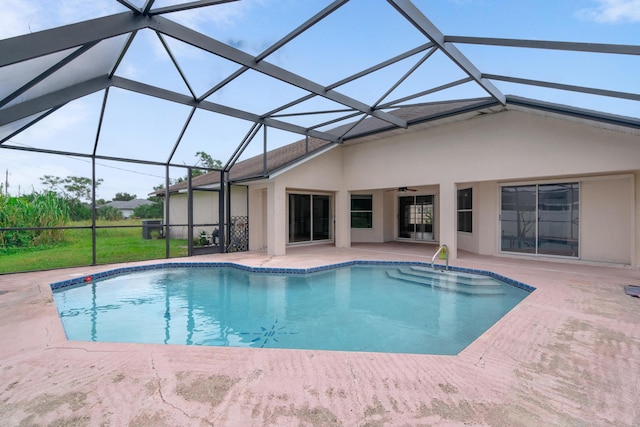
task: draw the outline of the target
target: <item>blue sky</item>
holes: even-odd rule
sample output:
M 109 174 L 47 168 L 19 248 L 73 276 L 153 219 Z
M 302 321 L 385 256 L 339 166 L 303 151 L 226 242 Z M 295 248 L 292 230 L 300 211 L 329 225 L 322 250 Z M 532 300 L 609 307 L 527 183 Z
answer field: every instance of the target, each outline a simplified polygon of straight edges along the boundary
M 416 5 L 446 35 L 476 36 L 640 45 L 640 0 L 511 0 L 413 0 Z M 384 1 L 354 0 L 265 60 L 326 86 L 359 71 L 427 41 Z M 629 92 L 640 93 L 640 58 L 495 47 L 457 45 L 483 72 Z M 330 1 L 266 0 L 245 0 L 166 16 L 255 56 L 327 5 Z M 191 109 L 112 89 L 97 153 L 165 161 Z M 3 0 L 0 9 L 0 39 L 124 11 L 124 7 L 114 0 Z M 90 152 L 94 144 L 102 92 L 74 101 L 24 133 L 13 138 L 8 144 Z M 8 169 L 11 195 L 42 189 L 39 178 L 44 175 L 67 176 L 91 176 L 90 163 L 83 159 L 1 150 L 0 155 L 0 184 L 5 182 L 5 173 Z M 172 161 L 178 164 L 194 164 L 196 151 L 203 150 L 224 162 L 248 130 L 248 122 L 198 111 Z M 141 31 L 116 75 L 189 93 L 154 32 Z M 260 114 L 304 94 L 300 89 L 268 79 L 256 72 L 248 72 L 207 100 Z M 146 197 L 152 186 L 164 182 L 164 168 L 98 161 L 98 177 L 105 179 L 97 195 L 108 200 L 116 193 L 124 191 Z M 506 93 L 640 118 L 640 103 L 496 82 L 496 87 Z M 167 40 L 198 95 L 234 71 L 238 66 L 205 54 L 176 40 Z M 465 76 L 440 53 L 434 55 L 385 100 L 391 100 Z M 372 104 L 418 59 L 412 58 L 361 80 L 339 87 L 337 91 Z M 485 96 L 485 92 L 470 84 L 430 96 L 419 101 Z M 269 149 L 299 140 L 300 136 L 269 129 Z M 340 108 L 327 100 L 311 100 L 290 112 Z M 262 152 L 262 137 L 250 145 L 243 158 Z M 300 125 L 309 125 L 311 117 L 290 119 Z M 185 174 L 181 169 L 171 170 L 174 178 Z M 157 0 L 156 7 L 177 2 Z M 0 95 L 5 81 L 0 69 Z M 98 66 L 95 61 L 84 66 Z

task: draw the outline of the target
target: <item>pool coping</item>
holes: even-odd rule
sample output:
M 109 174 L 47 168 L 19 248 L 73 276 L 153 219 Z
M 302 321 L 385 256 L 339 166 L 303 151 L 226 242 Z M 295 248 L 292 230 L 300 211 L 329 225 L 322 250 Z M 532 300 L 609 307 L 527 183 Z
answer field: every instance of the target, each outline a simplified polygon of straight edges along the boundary
M 308 268 L 266 267 L 249 266 L 232 262 L 171 262 L 139 265 L 112 269 L 63 281 L 51 283 L 50 287 L 53 294 L 72 288 L 89 285 L 100 280 L 138 272 L 148 271 L 169 270 L 176 268 L 230 268 L 249 273 L 298 276 L 330 271 L 353 266 L 404 266 L 432 268 L 430 263 L 411 261 L 359 260 L 352 260 L 343 262 L 333 263 Z M 528 293 L 522 299 L 532 293 L 536 288 L 505 276 L 486 270 L 450 266 L 446 268 L 433 268 L 436 273 L 445 273 L 449 272 L 470 274 L 492 278 L 510 286 L 523 290 Z M 453 356 L 458 355 L 489 329 L 498 322 L 510 311 L 522 301 L 521 300 L 495 320 L 492 324 L 481 332 L 478 336 L 467 342 L 454 353 L 424 352 L 415 352 L 407 351 L 403 352 L 327 349 L 291 347 L 275 347 L 294 350 L 329 351 L 338 351 L 372 353 L 423 354 L 421 355 Z M 141 344 L 149 344 L 149 342 L 123 341 Z M 221 345 L 203 344 L 197 344 L 201 345 L 218 347 Z M 112 342 L 117 343 L 121 341 L 105 341 L 97 340 L 96 342 Z M 224 345 L 222 347 L 242 347 L 244 346 Z M 158 341 L 153 344 L 164 344 Z

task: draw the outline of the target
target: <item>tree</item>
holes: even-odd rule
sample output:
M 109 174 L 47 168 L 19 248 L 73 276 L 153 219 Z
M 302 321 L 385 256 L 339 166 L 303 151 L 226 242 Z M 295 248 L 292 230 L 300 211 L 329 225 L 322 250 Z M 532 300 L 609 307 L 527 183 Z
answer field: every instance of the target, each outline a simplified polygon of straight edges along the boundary
M 83 200 L 90 201 L 92 196 L 92 179 L 84 177 L 68 176 L 64 178 L 50 175 L 45 175 L 39 178 L 43 185 L 47 186 L 46 191 L 56 193 L 69 199 Z M 103 181 L 103 179 L 98 179 L 95 183 L 96 189 Z
M 196 166 L 202 166 L 207 168 L 216 169 L 222 169 L 222 163 L 220 160 L 214 159 L 207 153 L 199 150 L 196 154 L 197 157 L 199 157 L 199 161 L 196 164 Z M 192 176 L 196 176 L 204 174 L 209 172 L 209 170 L 193 169 L 192 172 Z
M 77 221 L 91 219 L 91 209 L 87 202 L 91 201 L 92 195 L 92 181 L 90 178 L 70 176 L 63 178 L 50 175 L 45 175 L 39 178 L 42 183 L 47 187 L 46 192 L 53 193 L 66 200 L 70 209 L 70 214 L 71 220 Z M 96 189 L 103 181 L 103 179 L 98 179 L 95 183 Z
M 115 201 L 128 201 L 133 200 L 137 198 L 137 195 L 133 195 L 125 192 L 126 193 L 122 193 L 118 192 L 112 200 Z
M 92 199 L 92 182 L 91 178 L 70 176 L 71 177 L 66 177 L 63 181 L 65 190 L 73 195 L 75 199 L 80 200 L 84 199 L 88 201 Z M 97 179 L 94 184 L 96 188 L 103 182 L 103 179 Z
M 223 165 L 221 161 L 213 158 L 207 153 L 202 151 L 198 151 L 196 155 L 199 159 L 196 165 L 213 169 L 221 169 Z M 194 167 L 192 170 L 192 177 L 202 175 L 211 172 L 210 170 L 199 169 Z M 188 178 L 188 175 L 170 180 L 170 184 L 172 185 L 177 183 L 186 182 Z M 157 191 L 165 188 L 163 183 L 159 185 L 154 187 L 154 190 Z M 153 200 L 150 197 L 149 200 Z
M 58 193 L 63 190 L 60 188 L 63 183 L 63 179 L 59 177 L 50 175 L 45 175 L 39 178 L 42 184 L 46 186 L 46 190 L 45 191 L 49 192 Z
M 146 199 L 155 203 L 163 203 L 164 201 L 164 197 L 162 196 L 151 196 Z M 164 190 L 164 185 L 162 184 L 153 187 L 154 192 L 158 192 L 160 190 Z

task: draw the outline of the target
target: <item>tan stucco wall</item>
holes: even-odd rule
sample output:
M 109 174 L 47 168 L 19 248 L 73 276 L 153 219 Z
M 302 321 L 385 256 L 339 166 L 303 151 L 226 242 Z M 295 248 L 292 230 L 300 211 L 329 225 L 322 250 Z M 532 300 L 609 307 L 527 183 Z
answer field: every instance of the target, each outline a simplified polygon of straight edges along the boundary
M 467 239 L 460 240 L 460 235 L 465 233 L 459 233 L 459 242 L 464 241 L 464 246 L 459 243 L 459 248 L 473 252 L 488 255 L 493 255 L 497 254 L 499 245 L 498 236 L 500 202 L 499 187 L 498 183 L 494 181 L 476 183 L 473 187 L 473 231 L 471 235 L 467 235 Z
M 268 247 L 271 254 L 283 254 L 286 246 L 287 196 L 288 191 L 325 192 L 334 195 L 336 246 L 343 246 L 355 242 L 381 242 L 395 239 L 397 226 L 397 194 L 383 189 L 403 186 L 429 188 L 428 194 L 436 194 L 436 236 L 440 242 L 448 244 L 454 251 L 458 248 L 482 254 L 499 255 L 499 201 L 500 184 L 574 181 L 581 182 L 581 257 L 586 260 L 638 264 L 636 252 L 636 225 L 640 223 L 635 195 L 637 191 L 633 174 L 640 169 L 640 141 L 637 135 L 516 111 L 508 111 L 368 142 L 338 147 L 274 177 L 269 185 L 262 185 L 264 193 L 253 193 L 261 202 L 251 203 L 252 215 L 269 218 L 260 231 L 260 247 Z M 370 230 L 350 230 L 350 193 L 369 193 L 374 195 L 374 228 Z M 473 233 L 457 233 L 456 228 L 456 190 L 473 187 L 474 201 Z M 614 213 L 608 211 L 612 204 L 618 207 Z M 601 225 L 614 217 L 606 226 Z
M 557 179 L 581 182 L 583 210 L 581 221 L 581 259 L 629 263 L 635 262 L 635 233 L 636 215 L 633 180 L 628 177 L 624 179 L 597 178 L 593 176 L 640 170 L 640 141 L 636 135 L 520 112 L 510 111 L 380 140 L 344 147 L 344 172 L 346 188 L 359 191 L 370 188 L 443 184 L 450 190 L 452 180 L 457 188 L 474 188 L 474 232 L 442 236 L 451 226 L 455 227 L 455 209 L 442 204 L 444 194 L 455 204 L 455 198 L 451 191 L 440 195 L 435 203 L 440 203 L 436 220 L 453 219 L 445 228 L 441 222 L 439 241 L 473 252 L 494 255 L 499 254 L 498 228 L 499 206 L 499 184 L 518 182 L 533 183 Z M 390 218 L 385 210 L 385 241 L 395 230 L 397 218 Z M 619 206 L 614 215 L 615 219 L 603 228 L 601 218 L 613 216 L 606 209 L 612 205 Z
M 352 190 L 434 184 L 450 179 L 456 182 L 475 182 L 524 179 L 543 177 L 609 173 L 613 171 L 627 171 L 640 169 L 640 142 L 637 136 L 620 132 L 596 128 L 571 122 L 512 111 L 482 116 L 469 120 L 393 137 L 344 147 L 344 174 L 346 186 Z
M 384 229 L 383 241 L 393 241 L 396 237 L 397 219 L 397 200 L 395 192 L 384 192 L 384 211 L 383 209 L 384 217 L 384 221 L 383 225 Z
M 285 253 L 287 234 L 287 222 L 288 218 L 287 203 L 289 192 L 305 192 L 333 195 L 334 217 L 336 228 L 339 223 L 339 229 L 334 229 L 334 237 L 336 246 L 348 246 L 350 241 L 350 228 L 344 226 L 349 218 L 346 194 L 343 184 L 342 151 L 338 148 L 334 148 L 323 154 L 309 159 L 298 167 L 280 173 L 267 185 L 261 184 L 253 188 L 265 188 L 267 192 L 266 212 L 262 212 L 266 206 L 252 203 L 251 207 L 259 210 L 250 212 L 250 224 L 266 216 L 267 220 L 267 250 L 270 255 L 280 255 Z
M 249 189 L 249 250 L 262 250 L 267 248 L 267 229 L 267 188 L 264 186 L 254 186 Z
M 212 192 L 194 191 L 193 196 L 193 224 L 214 224 L 218 223 L 218 192 Z M 183 193 L 180 194 L 172 194 L 170 201 L 170 212 L 171 236 L 177 238 L 187 238 L 187 225 L 176 225 L 178 224 L 188 224 L 187 195 Z M 231 209 L 232 215 L 247 215 L 247 189 L 242 186 L 232 186 L 231 195 Z M 210 227 L 194 227 L 194 234 L 197 234 L 201 228 L 205 229 L 209 233 L 211 232 Z
M 368 194 L 372 195 L 373 214 L 372 212 L 373 227 L 370 229 L 361 229 L 357 228 L 351 229 L 351 242 L 378 242 L 385 241 L 384 228 L 384 221 L 385 217 L 384 208 L 384 191 L 380 190 L 372 190 L 374 191 L 362 192 L 353 192 L 349 194 Z
M 328 192 L 336 191 L 342 188 L 344 183 L 342 161 L 342 153 L 340 147 L 336 147 L 320 155 L 309 159 L 300 165 L 276 175 L 275 180 L 288 190 L 294 189 L 301 189 L 313 191 Z
M 625 176 L 623 177 L 613 177 L 609 179 L 588 180 L 581 183 L 580 191 L 581 201 L 581 216 L 580 220 L 581 232 L 581 259 L 590 260 L 631 264 L 635 233 L 634 216 L 635 205 L 634 200 L 634 176 Z
M 635 176 L 630 174 L 608 176 L 568 177 L 559 180 L 566 182 L 578 182 L 580 186 L 580 259 L 587 261 L 610 262 L 631 264 L 634 257 L 635 239 L 635 223 L 636 209 L 634 201 L 635 185 Z M 500 208 L 500 185 L 510 185 L 515 182 L 502 182 L 492 181 L 473 184 L 474 204 L 473 233 L 458 233 L 458 248 L 476 253 L 492 255 L 500 254 L 499 242 L 500 228 L 499 218 Z M 529 183 L 549 183 L 557 180 L 537 179 Z M 468 188 L 470 185 L 461 185 L 460 188 Z

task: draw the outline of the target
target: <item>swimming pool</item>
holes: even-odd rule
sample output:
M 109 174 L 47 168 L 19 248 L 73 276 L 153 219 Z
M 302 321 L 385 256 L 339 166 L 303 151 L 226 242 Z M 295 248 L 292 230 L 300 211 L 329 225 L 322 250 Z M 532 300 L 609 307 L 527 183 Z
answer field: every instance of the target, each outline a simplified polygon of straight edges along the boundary
M 432 354 L 456 354 L 478 337 L 529 294 L 534 288 L 512 281 L 507 283 L 477 272 L 459 271 L 450 273 L 434 272 L 425 265 L 405 263 L 380 263 L 352 262 L 335 266 L 306 270 L 281 270 L 249 268 L 231 264 L 170 264 L 115 270 L 88 277 L 52 284 L 53 295 L 67 338 L 71 340 L 248 347 Z

